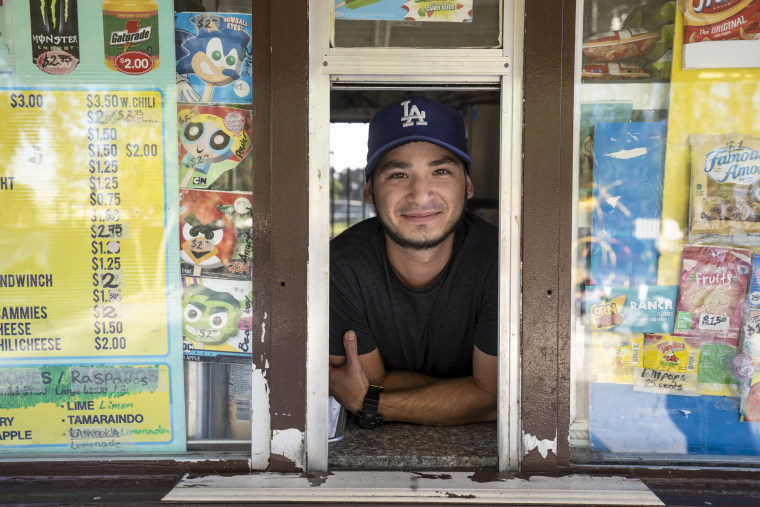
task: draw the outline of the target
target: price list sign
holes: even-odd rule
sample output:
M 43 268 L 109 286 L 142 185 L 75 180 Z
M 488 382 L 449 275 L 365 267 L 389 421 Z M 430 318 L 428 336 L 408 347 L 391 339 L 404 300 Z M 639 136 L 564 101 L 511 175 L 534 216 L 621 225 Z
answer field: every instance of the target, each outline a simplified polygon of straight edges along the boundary
M 0 446 L 60 446 L 68 450 L 120 451 L 138 443 L 171 441 L 172 411 L 169 308 L 171 282 L 167 279 L 167 205 L 162 94 L 159 90 L 65 89 L 0 89 L 0 112 L 6 123 L 0 146 L 7 158 L 0 168 L 0 240 L 5 255 L 0 256 L 0 361 L 8 365 L 0 369 Z
M 164 356 L 168 349 L 166 313 L 164 242 L 164 161 L 160 91 L 128 91 L 0 90 L 0 114 L 13 122 L 0 139 L 0 147 L 12 162 L 0 167 L 0 220 L 5 254 L 0 261 L 0 358 L 51 357 Z

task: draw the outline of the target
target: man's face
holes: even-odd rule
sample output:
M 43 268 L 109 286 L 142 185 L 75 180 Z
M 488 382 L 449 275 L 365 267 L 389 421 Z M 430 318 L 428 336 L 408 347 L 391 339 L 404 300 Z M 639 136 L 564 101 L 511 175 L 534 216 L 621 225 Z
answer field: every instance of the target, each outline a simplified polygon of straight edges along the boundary
M 463 212 L 466 200 L 474 194 L 472 184 L 465 172 L 463 162 L 449 150 L 428 142 L 412 142 L 394 149 L 383 156 L 376 166 L 372 177 L 365 187 L 364 194 L 365 200 L 376 207 L 377 213 L 389 238 L 399 246 L 420 250 L 432 248 L 440 244 L 451 235 Z

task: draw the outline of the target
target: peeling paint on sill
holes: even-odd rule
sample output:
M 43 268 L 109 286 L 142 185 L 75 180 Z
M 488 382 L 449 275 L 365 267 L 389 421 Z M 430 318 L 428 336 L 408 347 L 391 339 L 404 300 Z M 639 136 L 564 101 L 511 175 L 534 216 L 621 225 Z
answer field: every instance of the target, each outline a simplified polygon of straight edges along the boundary
M 252 433 L 251 468 L 255 470 L 263 470 L 267 468 L 269 464 L 270 454 L 270 442 L 268 436 L 271 431 L 271 425 L 269 392 L 268 382 L 266 378 L 266 371 L 259 368 L 253 368 L 252 373 Z
M 303 454 L 304 436 L 303 432 L 293 428 L 282 430 L 276 430 L 272 431 L 271 450 L 272 454 L 278 454 L 293 461 L 297 468 L 303 469 Z
M 557 438 L 555 433 L 555 439 L 551 440 L 546 439 L 540 440 L 535 436 L 523 432 L 523 456 L 524 456 L 534 449 L 538 449 L 539 452 L 544 459 L 547 457 L 549 451 L 552 451 L 556 456 L 557 452 Z

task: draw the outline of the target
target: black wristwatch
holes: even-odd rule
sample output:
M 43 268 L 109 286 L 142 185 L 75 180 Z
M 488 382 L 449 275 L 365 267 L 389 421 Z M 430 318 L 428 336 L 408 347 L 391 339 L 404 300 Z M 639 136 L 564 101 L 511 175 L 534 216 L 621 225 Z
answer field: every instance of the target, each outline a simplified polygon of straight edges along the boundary
M 380 394 L 383 390 L 383 386 L 377 386 L 370 384 L 364 399 L 362 409 L 356 412 L 356 420 L 359 426 L 366 429 L 373 429 L 383 423 L 383 417 L 378 411 Z

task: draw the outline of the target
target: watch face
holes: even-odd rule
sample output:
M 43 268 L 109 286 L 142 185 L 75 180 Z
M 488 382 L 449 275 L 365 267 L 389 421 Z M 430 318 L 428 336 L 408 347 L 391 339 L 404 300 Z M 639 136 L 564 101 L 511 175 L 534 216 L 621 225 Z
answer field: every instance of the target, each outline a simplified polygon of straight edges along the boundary
M 363 411 L 359 411 L 356 415 L 359 426 L 366 429 L 374 429 L 382 423 L 382 417 L 379 413 L 373 412 Z

